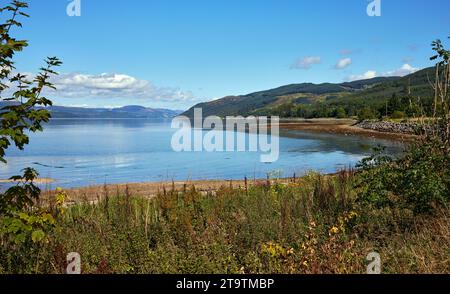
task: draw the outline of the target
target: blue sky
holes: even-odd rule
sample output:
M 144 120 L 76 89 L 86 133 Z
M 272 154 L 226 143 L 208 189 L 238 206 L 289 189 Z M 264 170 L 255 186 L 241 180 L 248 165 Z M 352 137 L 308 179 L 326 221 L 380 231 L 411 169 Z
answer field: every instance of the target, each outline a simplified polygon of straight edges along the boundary
M 404 74 L 433 64 L 428 60 L 431 55 L 430 42 L 437 38 L 445 39 L 450 33 L 450 0 L 382 0 L 381 17 L 369 17 L 366 12 L 368 0 L 175 0 L 81 0 L 81 17 L 70 17 L 65 13 L 69 0 L 31 0 L 28 12 L 32 17 L 24 23 L 24 28 L 17 32 L 19 38 L 29 39 L 31 45 L 17 57 L 17 70 L 34 73 L 42 64 L 42 58 L 51 55 L 60 57 L 65 64 L 60 69 L 62 74 L 56 81 L 60 90 L 50 96 L 59 105 L 114 107 L 131 104 L 178 109 L 185 109 L 198 102 L 230 95 L 244 94 L 292 83 L 311 82 L 338 82 L 376 76 Z

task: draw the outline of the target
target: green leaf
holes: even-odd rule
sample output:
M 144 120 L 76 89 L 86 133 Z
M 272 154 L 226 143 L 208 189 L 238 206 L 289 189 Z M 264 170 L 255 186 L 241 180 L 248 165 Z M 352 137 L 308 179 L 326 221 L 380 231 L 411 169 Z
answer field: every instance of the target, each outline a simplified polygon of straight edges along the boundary
M 34 232 L 33 230 L 32 237 L 32 241 L 35 243 L 37 243 L 41 241 L 45 238 L 45 233 L 41 230 L 35 230 Z

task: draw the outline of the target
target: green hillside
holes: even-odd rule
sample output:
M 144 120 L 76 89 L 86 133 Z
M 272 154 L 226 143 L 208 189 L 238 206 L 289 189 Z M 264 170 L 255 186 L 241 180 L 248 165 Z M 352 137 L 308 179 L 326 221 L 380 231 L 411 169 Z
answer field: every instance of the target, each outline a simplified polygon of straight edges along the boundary
M 183 114 L 192 117 L 194 108 L 203 108 L 203 116 L 214 115 L 223 116 L 245 115 L 278 115 L 282 117 L 344 117 L 361 115 L 372 116 L 379 116 L 387 114 L 408 115 L 416 111 L 419 105 L 428 108 L 433 93 L 428 81 L 433 78 L 433 68 L 428 68 L 404 77 L 381 77 L 365 80 L 335 84 L 331 83 L 315 84 L 310 83 L 294 84 L 241 96 L 229 96 L 218 100 L 197 104 Z

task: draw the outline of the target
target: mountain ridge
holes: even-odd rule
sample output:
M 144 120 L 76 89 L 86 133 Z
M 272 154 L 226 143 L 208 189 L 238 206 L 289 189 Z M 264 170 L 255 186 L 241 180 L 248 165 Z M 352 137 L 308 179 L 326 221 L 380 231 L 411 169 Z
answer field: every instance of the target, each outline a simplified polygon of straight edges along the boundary
M 152 108 L 136 105 L 130 105 L 114 108 L 97 108 L 79 107 L 61 106 L 56 105 L 44 108 L 48 110 L 52 113 L 52 118 L 92 118 L 128 118 L 151 119 L 171 119 L 184 111 L 178 110 L 174 110 L 159 108 Z M 13 104 L 15 102 L 10 102 L 0 101 L 0 108 Z
M 322 104 L 323 107 L 334 106 L 341 104 L 346 107 L 352 112 L 352 104 L 366 104 L 375 107 L 380 107 L 395 93 L 401 94 L 404 89 L 408 87 L 413 91 L 409 94 L 413 94 L 428 96 L 432 92 L 427 90 L 428 84 L 428 75 L 432 72 L 432 68 L 427 68 L 403 77 L 379 77 L 348 82 L 336 83 L 322 83 L 318 84 L 310 83 L 306 83 L 290 84 L 267 90 L 255 92 L 246 95 L 228 96 L 212 101 L 199 103 L 182 114 L 192 118 L 194 108 L 202 108 L 204 116 L 216 115 L 220 117 L 242 115 L 270 115 L 273 109 L 283 104 L 302 105 L 317 105 Z

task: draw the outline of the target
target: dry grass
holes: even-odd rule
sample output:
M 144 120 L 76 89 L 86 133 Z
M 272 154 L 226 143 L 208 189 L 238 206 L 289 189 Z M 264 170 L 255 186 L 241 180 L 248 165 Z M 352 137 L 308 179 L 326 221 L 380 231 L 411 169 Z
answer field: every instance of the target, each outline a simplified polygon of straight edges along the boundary
M 68 197 L 68 202 L 72 204 L 82 202 L 97 202 L 109 196 L 123 195 L 127 189 L 132 196 L 147 198 L 152 198 L 165 191 L 175 190 L 184 191 L 194 186 L 196 190 L 202 193 L 214 193 L 221 188 L 225 187 L 234 189 L 247 188 L 267 183 L 268 180 L 254 179 L 242 180 L 203 180 L 164 182 L 131 183 L 125 184 L 112 184 L 75 188 L 66 190 Z M 287 178 L 276 180 L 280 183 L 300 182 L 302 178 Z M 47 199 L 56 196 L 57 190 L 44 191 L 43 199 Z M 274 179 L 269 181 L 273 183 Z
M 246 186 L 244 181 L 233 186 L 220 184 L 215 190 L 201 191 L 194 186 L 175 183 L 167 188 L 161 187 L 157 195 L 149 198 L 135 195 L 132 186 L 121 186 L 119 191 L 98 188 L 99 199 L 96 203 L 82 202 L 69 207 L 57 218 L 61 229 L 54 232 L 46 244 L 8 251 L 1 251 L 0 272 L 16 273 L 62 273 L 65 268 L 65 253 L 78 252 L 82 255 L 83 273 L 256 273 L 320 274 L 327 273 L 365 273 L 368 253 L 375 251 L 381 254 L 384 273 L 450 273 L 450 218 L 450 211 L 441 209 L 435 216 L 413 217 L 411 211 L 372 208 L 355 203 L 354 172 L 343 172 L 333 176 L 309 175 L 300 180 L 258 181 Z M 14 260 L 13 264 L 4 261 Z

